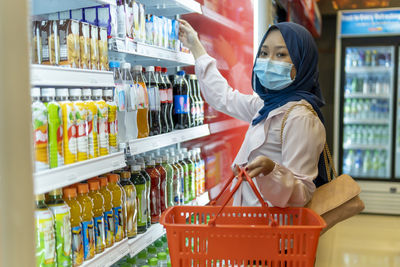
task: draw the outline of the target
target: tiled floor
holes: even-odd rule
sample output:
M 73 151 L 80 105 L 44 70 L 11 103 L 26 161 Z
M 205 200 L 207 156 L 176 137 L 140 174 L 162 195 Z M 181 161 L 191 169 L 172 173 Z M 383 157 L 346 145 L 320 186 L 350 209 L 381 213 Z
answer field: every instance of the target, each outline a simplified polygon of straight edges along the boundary
M 317 254 L 317 258 L 316 267 L 400 267 L 400 216 L 390 216 L 368 215 L 363 214 L 354 217 L 337 225 L 320 238 Z

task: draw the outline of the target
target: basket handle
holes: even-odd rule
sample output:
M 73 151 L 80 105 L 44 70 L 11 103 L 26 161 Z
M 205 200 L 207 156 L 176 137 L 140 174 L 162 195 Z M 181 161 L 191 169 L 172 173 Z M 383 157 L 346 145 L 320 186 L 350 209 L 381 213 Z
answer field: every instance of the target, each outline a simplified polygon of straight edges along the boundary
M 217 218 L 236 192 L 244 180 L 248 182 L 259 201 L 263 207 L 268 207 L 268 203 L 264 201 L 261 195 L 252 180 L 244 169 L 245 168 L 240 168 L 240 171 L 238 175 L 237 174 L 238 181 L 235 186 L 233 190 L 229 193 L 229 196 L 225 201 L 214 218 L 211 219 L 208 224 L 211 225 L 215 225 L 215 222 Z M 229 180 L 216 198 L 210 202 L 210 205 L 215 205 L 217 200 L 218 200 L 232 182 L 235 177 L 236 176 L 232 176 Z M 274 226 L 278 225 L 273 217 L 270 212 L 269 214 L 269 218 L 271 222 L 271 225 Z

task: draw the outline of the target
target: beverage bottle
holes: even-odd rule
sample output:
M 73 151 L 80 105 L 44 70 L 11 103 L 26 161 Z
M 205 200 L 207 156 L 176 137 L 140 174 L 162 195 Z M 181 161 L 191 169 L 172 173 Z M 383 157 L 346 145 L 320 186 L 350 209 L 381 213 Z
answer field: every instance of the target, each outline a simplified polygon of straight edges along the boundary
M 55 235 L 54 226 L 54 220 L 52 212 L 48 208 L 45 203 L 45 194 L 35 195 L 35 203 L 36 207 L 35 214 L 35 228 L 36 250 L 36 266 L 40 267 L 44 266 L 49 267 L 55 267 L 56 265 Z
M 130 180 L 131 178 L 131 173 L 126 171 L 124 171 L 121 175 L 121 181 L 120 183 L 123 188 L 125 192 L 126 200 L 126 213 L 127 218 L 126 220 L 127 222 L 126 227 L 127 231 L 127 236 L 129 239 L 137 236 L 137 194 L 135 186 Z
M 172 190 L 173 202 L 173 206 L 180 205 L 181 195 L 181 184 L 180 186 L 181 174 L 180 169 L 176 164 L 176 156 L 172 153 L 171 152 L 169 159 L 169 163 L 173 168 L 173 179 Z
M 200 163 L 198 160 L 197 153 L 196 149 L 189 151 L 191 154 L 191 158 L 190 158 L 193 163 L 194 169 L 193 178 L 194 176 L 194 194 L 195 198 L 200 195 Z
M 127 100 L 127 109 L 125 121 L 126 132 L 128 140 L 137 139 L 138 135 L 137 120 L 137 105 L 136 86 L 134 86 L 133 79 L 130 71 L 131 69 L 131 64 L 126 62 L 122 64 L 122 78 L 125 88 Z
M 145 249 L 140 252 L 139 252 L 137 260 L 137 265 L 139 266 L 143 266 L 147 264 L 147 250 Z
M 122 81 L 122 75 L 120 71 L 120 62 L 111 61 L 109 64 L 111 72 L 112 70 L 114 79 L 115 87 L 114 99 L 116 103 L 117 107 L 117 115 L 118 129 L 117 138 L 119 142 L 123 143 L 128 141 L 126 135 L 126 123 L 125 119 L 126 115 L 126 94 L 125 87 Z
M 107 108 L 108 112 L 108 119 L 107 124 L 109 140 L 109 153 L 113 153 L 118 152 L 118 142 L 117 138 L 118 134 L 117 107 L 117 105 L 113 98 L 113 90 L 111 89 L 107 89 L 103 90 L 103 99 L 106 103 Z
M 146 172 L 146 167 L 145 162 L 143 158 L 138 157 L 137 160 L 141 167 L 141 173 L 144 178 L 145 176 L 146 182 L 146 189 L 147 213 L 147 227 L 149 228 L 151 225 L 151 202 L 150 198 L 151 184 L 151 179 L 150 175 Z
M 154 73 L 154 66 L 148 66 L 150 67 L 146 67 L 146 83 L 148 92 L 149 104 L 149 108 L 150 106 L 149 112 L 150 136 L 156 135 L 161 133 L 160 111 L 161 107 L 160 108 L 159 86 Z
M 47 109 L 45 105 L 40 101 L 40 94 L 41 96 L 40 88 L 31 88 L 32 106 L 32 121 L 34 145 L 34 163 L 35 171 L 40 171 L 44 170 L 49 169 L 48 154 L 48 118 Z
M 150 199 L 151 223 L 158 223 L 160 218 L 161 212 L 161 207 L 160 186 L 160 174 L 156 168 L 155 167 L 155 160 L 148 160 L 146 163 L 146 171 L 149 175 L 151 179 L 150 195 Z
M 204 159 L 201 156 L 201 148 L 197 148 L 197 152 L 200 160 L 201 177 L 200 181 L 201 185 L 201 194 L 205 193 L 206 191 L 206 178 L 205 163 Z
M 378 66 L 379 62 L 378 64 L 378 58 L 377 51 L 375 50 L 373 50 L 371 56 L 371 66 L 376 67 L 374 66 Z
M 63 128 L 61 108 L 59 104 L 54 101 L 55 97 L 55 88 L 42 88 L 42 101 L 47 108 L 48 120 L 48 145 L 49 163 L 49 167 L 53 168 L 61 166 L 64 164 L 63 143 Z
M 344 106 L 344 119 L 349 119 L 350 109 L 351 108 L 350 101 L 349 99 L 345 99 Z
M 363 175 L 364 177 L 371 176 L 371 173 L 373 169 L 373 166 L 372 155 L 370 150 L 366 150 L 364 154 L 363 163 Z
M 343 171 L 345 174 L 353 174 L 353 169 L 355 158 L 354 152 L 353 150 L 349 150 L 347 153 L 347 157 L 346 155 L 344 162 Z
M 371 174 L 374 176 L 378 176 L 379 175 L 380 167 L 380 157 L 379 150 L 372 150 L 373 155 L 372 160 L 373 164 L 372 167 L 373 169 Z
M 109 153 L 109 144 L 108 121 L 108 107 L 106 103 L 102 98 L 103 94 L 103 90 L 101 89 L 94 89 L 92 92 L 92 99 L 96 105 L 98 110 L 98 117 L 97 115 L 98 120 L 97 124 L 98 130 L 98 139 L 99 155 L 101 156 L 108 155 Z
M 132 67 L 132 75 L 137 91 L 137 104 L 138 102 L 137 118 L 138 138 L 144 138 L 149 136 L 149 117 L 148 119 L 149 113 L 149 101 L 147 89 L 142 72 L 142 65 L 136 65 Z
M 350 48 L 346 48 L 345 64 L 345 68 L 348 69 L 351 67 L 352 54 L 350 53 L 352 52 Z
M 158 267 L 165 267 L 169 266 L 167 264 L 168 261 L 167 260 L 167 254 L 165 252 L 162 252 L 158 253 Z
M 63 193 L 63 198 L 65 202 L 69 207 L 71 217 L 70 217 L 72 244 L 71 250 L 72 258 L 72 266 L 80 266 L 83 262 L 84 255 L 82 237 L 81 233 L 82 231 L 81 223 L 82 221 L 81 215 L 82 211 L 82 208 L 76 198 L 77 196 L 77 191 L 75 187 L 71 187 L 69 188 L 64 188 Z
M 174 99 L 174 123 L 175 129 L 182 129 L 189 128 L 191 124 L 189 106 L 190 108 L 189 91 L 189 87 L 187 82 L 184 77 L 185 73 L 184 71 L 179 71 L 175 80 L 174 81 L 173 89 Z
M 195 164 L 192 159 L 192 155 L 191 151 L 188 151 L 184 153 L 185 163 L 187 164 L 188 168 L 188 181 L 189 199 L 190 201 L 194 200 L 196 197 L 196 183 L 195 178 L 196 180 L 195 173 Z
M 386 150 L 381 150 L 380 153 L 378 152 L 380 154 L 379 156 L 380 158 L 379 163 L 380 163 L 378 175 L 380 177 L 386 177 L 387 175 L 387 163 L 388 159 L 387 158 L 387 154 Z
M 166 250 L 168 247 L 167 237 L 165 235 L 163 236 L 162 236 L 160 240 L 163 242 L 163 248 L 166 253 Z
M 155 258 L 157 257 L 157 249 L 154 245 L 150 245 L 147 249 L 148 257 L 148 259 Z
M 170 162 L 170 158 L 168 154 L 164 154 L 162 157 L 162 165 L 166 171 L 166 205 L 167 207 L 171 207 L 174 206 L 173 184 L 174 174 L 174 169 Z
M 354 174 L 357 178 L 358 177 L 361 175 L 363 163 L 362 159 L 363 159 L 362 155 L 362 151 L 361 150 L 357 150 L 355 157 L 354 168 Z
M 81 183 L 77 185 L 78 194 L 77 198 L 82 208 L 82 236 L 84 252 L 84 260 L 88 260 L 94 257 L 95 253 L 95 238 L 94 234 L 93 211 L 93 203 L 92 199 L 88 196 L 89 188 L 87 183 Z
M 99 191 L 100 187 L 99 181 L 97 180 L 89 180 L 88 185 L 89 183 L 89 196 L 93 202 L 93 210 L 94 218 L 93 216 L 94 226 L 95 247 L 96 255 L 104 251 L 106 245 L 105 242 L 104 216 L 104 199 L 102 195 Z
M 131 168 L 131 181 L 134 185 L 136 189 L 137 214 L 137 232 L 140 234 L 146 232 L 147 228 L 147 197 L 146 192 L 147 194 L 146 185 L 146 181 L 145 177 L 141 174 L 141 166 L 139 165 L 132 165 Z
M 168 200 L 167 199 L 167 173 L 165 169 L 162 165 L 162 157 L 156 157 L 155 160 L 155 167 L 159 173 L 160 175 L 160 203 L 161 213 L 165 211 L 167 207 Z
M 185 202 L 185 189 L 184 191 L 185 186 L 186 172 L 184 166 L 185 166 L 181 161 L 181 155 L 179 154 L 178 153 L 175 157 L 175 162 L 176 162 L 175 166 L 179 169 L 180 173 L 179 187 L 180 197 L 179 201 L 180 205 L 183 205 Z
M 182 191 L 184 204 L 185 204 L 189 203 L 190 199 L 190 194 L 189 190 L 190 185 L 189 176 L 189 167 L 187 163 L 185 162 L 185 158 L 183 153 L 180 153 L 178 154 L 179 158 L 179 164 L 182 166 L 184 175 L 183 178 L 183 182 L 181 179 L 181 189 Z
M 163 252 L 164 252 L 163 243 L 161 240 L 158 240 L 153 243 L 153 244 L 157 251 L 157 256 L 158 254 L 158 253 Z
M 148 261 L 148 263 L 149 267 L 155 266 L 157 267 L 158 265 L 158 259 L 154 257 L 152 259 L 151 257 Z
M 98 191 L 102 194 L 104 201 L 104 231 L 105 247 L 107 248 L 111 247 L 114 243 L 114 228 L 112 199 L 112 195 L 111 191 L 107 188 L 108 182 L 106 177 L 99 177 L 100 186 L 100 190 Z
M 107 174 L 108 182 L 109 182 L 108 187 L 112 194 L 113 213 L 114 223 L 114 238 L 115 242 L 118 242 L 125 238 L 125 230 L 124 232 L 125 227 L 124 222 L 125 222 L 123 206 L 124 206 L 124 192 L 122 188 L 117 184 L 119 179 L 119 174 Z
M 167 102 L 168 100 L 167 106 L 167 110 L 166 115 L 168 123 L 168 126 L 171 132 L 174 128 L 173 115 L 173 89 L 172 84 L 167 74 L 167 68 L 162 68 L 162 76 L 167 87 Z
M 81 99 L 82 95 L 82 90 L 78 88 L 69 89 L 69 97 L 72 102 L 74 106 L 75 112 L 76 139 L 77 145 L 77 161 L 83 161 L 88 159 L 88 147 L 87 124 L 87 120 L 88 112 L 84 103 Z
M 351 81 L 351 89 L 350 89 L 352 93 L 354 93 L 358 92 L 357 84 L 357 80 L 358 81 L 356 77 L 354 77 Z
M 356 119 L 357 115 L 357 104 L 356 99 L 352 99 L 351 102 L 351 110 L 350 115 L 351 113 L 350 119 Z
M 189 110 L 190 108 L 191 126 L 189 127 L 193 127 L 199 125 L 198 123 L 199 119 L 199 105 L 198 107 L 199 102 L 196 95 L 195 90 L 195 82 L 194 77 L 191 76 L 193 75 L 189 75 L 185 76 L 187 77 L 189 88 L 189 99 L 190 105 Z
M 155 73 L 156 79 L 158 82 L 159 91 L 160 105 L 160 117 L 161 129 L 161 133 L 166 133 L 170 131 L 167 117 L 168 109 L 168 89 L 166 84 L 161 74 L 161 67 L 157 66 L 155 66 Z
M 363 119 L 363 104 L 362 100 L 356 100 L 356 119 Z
M 98 140 L 98 115 L 99 111 L 97 106 L 93 100 L 91 98 L 92 94 L 92 90 L 90 89 L 83 89 L 82 92 L 82 100 L 83 100 L 87 110 L 87 125 L 88 147 L 88 155 L 89 159 L 98 157 L 99 155 Z

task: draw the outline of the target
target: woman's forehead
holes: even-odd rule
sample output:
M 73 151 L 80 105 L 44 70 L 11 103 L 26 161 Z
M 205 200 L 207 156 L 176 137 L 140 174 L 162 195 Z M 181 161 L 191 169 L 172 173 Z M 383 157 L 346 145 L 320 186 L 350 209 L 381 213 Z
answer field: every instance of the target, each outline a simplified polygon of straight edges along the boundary
M 278 30 L 272 30 L 267 36 L 263 44 L 262 43 L 262 48 L 287 48 L 283 37 L 280 31 Z

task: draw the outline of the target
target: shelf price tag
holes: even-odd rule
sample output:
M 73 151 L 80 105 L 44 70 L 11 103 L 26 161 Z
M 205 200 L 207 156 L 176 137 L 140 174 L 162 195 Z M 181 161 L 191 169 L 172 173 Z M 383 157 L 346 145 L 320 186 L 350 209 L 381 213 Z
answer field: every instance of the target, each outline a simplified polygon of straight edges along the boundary
M 119 39 L 116 39 L 116 42 L 117 50 L 121 52 L 125 51 L 126 49 L 124 41 Z

